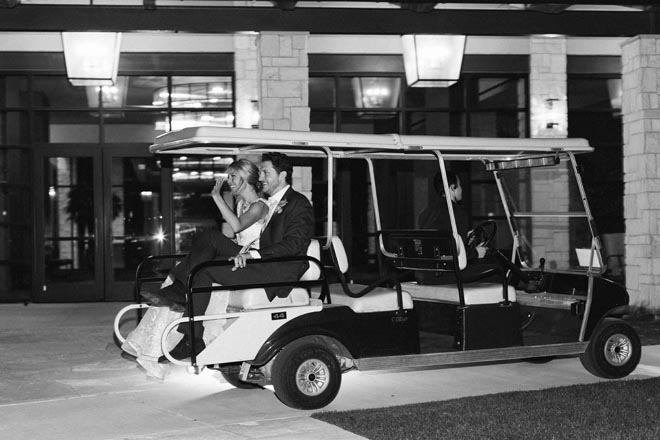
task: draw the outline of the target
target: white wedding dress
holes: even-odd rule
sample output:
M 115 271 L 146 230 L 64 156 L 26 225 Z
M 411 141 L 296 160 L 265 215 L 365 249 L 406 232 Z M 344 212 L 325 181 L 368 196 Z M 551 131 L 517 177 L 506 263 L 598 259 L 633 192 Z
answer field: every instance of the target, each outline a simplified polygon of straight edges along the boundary
M 161 342 L 164 329 L 171 322 L 182 317 L 183 312 L 175 312 L 167 307 L 149 306 L 144 316 L 137 326 L 127 337 L 121 348 L 126 352 L 135 357 L 137 362 L 146 372 L 148 376 L 163 381 L 169 371 L 169 364 L 157 362 L 163 354 Z M 259 240 L 265 220 L 261 219 L 237 234 L 235 240 L 238 245 L 255 249 L 259 249 Z M 214 291 L 211 295 L 205 314 L 208 315 L 225 313 L 229 298 L 227 291 Z M 203 339 L 207 346 L 218 336 L 222 333 L 226 320 L 222 319 L 203 321 L 204 330 Z M 169 353 L 180 341 L 185 336 L 173 329 L 168 335 L 166 341 L 166 348 Z M 237 213 L 239 217 L 248 210 L 252 204 L 244 203 L 242 199 L 237 203 Z M 170 277 L 163 283 L 163 287 L 172 282 Z M 263 198 L 251 203 L 259 201 L 267 203 Z

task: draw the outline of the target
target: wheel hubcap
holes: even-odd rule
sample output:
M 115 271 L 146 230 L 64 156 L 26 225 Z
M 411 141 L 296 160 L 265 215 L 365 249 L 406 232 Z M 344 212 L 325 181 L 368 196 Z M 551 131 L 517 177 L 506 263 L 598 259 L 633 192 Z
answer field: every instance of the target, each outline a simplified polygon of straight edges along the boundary
M 296 384 L 299 390 L 304 394 L 310 396 L 315 396 L 321 394 L 327 387 L 329 380 L 328 368 L 325 363 L 317 359 L 309 359 L 301 364 L 297 370 L 296 375 Z
M 613 334 L 607 341 L 604 347 L 605 360 L 613 366 L 620 366 L 625 364 L 630 358 L 632 350 L 632 345 L 629 338 L 622 334 Z

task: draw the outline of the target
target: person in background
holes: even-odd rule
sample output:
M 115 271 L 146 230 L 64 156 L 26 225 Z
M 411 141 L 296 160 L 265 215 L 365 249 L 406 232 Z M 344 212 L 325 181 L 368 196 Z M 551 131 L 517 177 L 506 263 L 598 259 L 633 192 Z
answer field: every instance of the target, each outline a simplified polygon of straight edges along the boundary
M 418 229 L 435 229 L 451 233 L 451 224 L 446 199 L 444 186 L 441 173 L 439 172 L 434 176 L 433 184 L 437 197 L 432 198 L 430 205 L 419 215 L 418 224 Z M 449 197 L 452 204 L 457 230 L 465 245 L 467 243 L 467 239 L 470 232 L 469 227 L 468 213 L 462 203 L 463 197 L 463 187 L 459 176 L 451 171 L 446 171 L 449 189 Z M 447 273 L 423 271 L 416 271 L 415 278 L 420 284 L 441 284 L 456 283 L 453 274 Z M 487 249 L 480 244 L 474 246 L 466 246 L 468 263 L 485 258 Z

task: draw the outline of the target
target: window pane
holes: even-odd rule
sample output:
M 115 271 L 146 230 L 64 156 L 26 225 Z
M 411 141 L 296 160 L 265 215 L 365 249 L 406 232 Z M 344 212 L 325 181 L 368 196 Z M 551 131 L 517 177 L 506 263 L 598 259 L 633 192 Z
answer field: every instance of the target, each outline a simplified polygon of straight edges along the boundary
M 221 107 L 231 107 L 233 102 L 232 82 L 232 78 L 228 76 L 193 76 L 189 77 L 172 77 L 172 89 L 171 100 L 173 108 L 198 108 Z M 167 90 L 162 88 L 154 91 L 154 105 L 163 106 L 167 106 Z
M 123 112 L 117 111 L 104 111 L 104 141 L 110 143 L 124 143 L 141 142 L 152 143 L 156 136 L 164 133 L 169 125 L 166 112 L 145 112 L 127 111 Z
M 163 241 L 168 238 L 163 236 L 161 205 L 160 176 L 160 169 L 155 158 L 117 158 L 112 159 L 112 260 L 114 277 L 115 281 L 129 281 L 133 279 L 138 264 L 149 255 L 163 254 Z
M 71 112 L 62 111 L 58 112 L 53 111 L 51 112 L 35 112 L 34 134 L 36 142 L 67 143 L 96 143 L 100 142 L 100 130 L 99 111 Z
M 74 158 L 70 157 L 52 157 L 45 159 L 46 174 L 44 178 L 44 249 L 46 274 L 46 284 L 74 282 L 94 280 L 94 253 L 95 239 L 94 186 L 93 166 L 91 157 Z
M 8 149 L 0 149 L 0 298 L 4 301 L 25 300 L 29 299 L 32 282 L 32 234 L 31 191 L 28 184 L 31 180 L 29 157 L 28 151 Z
M 27 104 L 28 91 L 27 78 L 24 76 L 0 76 L 0 107 L 25 107 Z
M 329 112 L 311 111 L 310 116 L 310 131 L 332 132 L 336 131 L 335 130 L 334 112 Z
M 335 103 L 335 95 L 334 78 L 309 77 L 309 100 L 311 108 L 322 107 L 334 107 Z
M 526 103 L 525 84 L 523 78 L 477 78 L 475 87 L 469 87 L 468 92 L 470 107 L 483 109 L 506 108 L 526 108 Z
M 341 132 L 350 133 L 365 133 L 372 134 L 395 133 L 399 133 L 399 113 L 395 112 L 342 112 Z
M 445 87 L 423 88 L 416 88 L 408 87 L 406 90 L 406 107 L 425 108 L 449 108 L 450 89 Z
M 177 111 L 172 114 L 171 120 L 167 119 L 158 122 L 155 129 L 159 131 L 179 130 L 188 127 L 208 125 L 212 125 L 224 127 L 233 127 L 234 123 L 234 116 L 233 112 L 227 111 L 209 111 L 189 112 Z
M 400 77 L 355 77 L 351 78 L 339 78 L 338 103 L 339 107 L 360 108 L 394 108 L 399 106 L 401 81 Z
M 568 105 L 571 110 L 581 109 L 598 110 L 609 110 L 621 108 L 621 100 L 622 90 L 621 79 L 617 78 L 573 78 L 568 80 Z
M 92 95 L 95 88 L 81 87 L 75 87 L 71 85 L 66 76 L 35 76 L 33 83 L 34 92 L 32 98 L 33 105 L 40 107 L 70 109 L 82 109 L 90 107 L 88 100 L 88 94 L 87 90 L 90 89 Z
M 28 150 L 18 149 L 4 149 L 0 149 L 0 184 L 30 184 L 32 180 L 31 178 L 30 155 Z
M 161 107 L 160 102 L 167 102 L 167 78 L 156 76 L 134 76 L 128 77 L 128 85 L 126 93 L 126 106 L 131 107 L 147 108 L 156 106 Z
M 470 114 L 470 136 L 483 137 L 526 137 L 526 114 L 523 112 L 506 112 L 500 111 L 498 112 L 482 112 Z
M 0 112 L 0 145 L 19 144 L 24 144 L 29 143 L 28 120 L 28 116 L 27 112 Z
M 623 125 L 620 117 L 611 112 L 569 112 L 569 137 L 581 137 L 589 139 L 590 143 L 595 144 L 601 143 L 610 144 L 614 143 L 621 144 L 623 137 L 622 133 Z
M 459 135 L 452 132 L 452 120 L 457 118 L 446 112 L 411 112 L 407 114 L 407 128 L 406 133 L 416 135 Z

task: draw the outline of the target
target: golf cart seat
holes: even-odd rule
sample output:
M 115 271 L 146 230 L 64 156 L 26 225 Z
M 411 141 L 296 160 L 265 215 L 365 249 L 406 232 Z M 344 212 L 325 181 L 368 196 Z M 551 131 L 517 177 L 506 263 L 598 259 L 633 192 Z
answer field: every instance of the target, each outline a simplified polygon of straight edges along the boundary
M 310 304 L 310 296 L 306 288 L 299 287 L 294 287 L 286 298 L 276 297 L 270 302 L 263 288 L 256 288 L 237 290 L 229 292 L 228 310 L 238 311 L 247 310 L 253 310 L 280 307 L 304 306 Z M 302 275 L 301 280 L 305 281 L 318 280 L 322 271 L 316 264 L 310 263 L 306 272 Z M 320 245 L 317 240 L 312 239 L 309 245 L 307 253 L 308 256 L 320 259 Z
M 346 276 L 349 266 L 348 258 L 342 240 L 337 236 L 332 236 L 330 252 L 332 259 L 333 265 L 330 269 L 335 271 L 339 279 L 338 283 L 329 283 L 329 303 L 349 306 L 355 313 L 369 313 L 413 309 L 412 297 L 408 292 L 401 290 L 399 281 L 391 277 L 381 278 L 370 285 L 366 285 L 350 283 Z M 320 297 L 319 289 L 313 289 L 313 296 Z M 394 284 L 394 287 L 383 287 L 387 283 Z
M 449 284 L 421 284 L 417 282 L 403 282 L 401 286 L 411 293 L 414 300 L 455 304 L 461 305 L 461 290 L 463 298 L 463 305 L 493 304 L 516 301 L 516 292 L 514 286 L 507 285 L 505 276 L 491 265 L 483 265 L 483 270 L 467 270 L 466 252 L 462 239 L 456 239 L 450 234 L 435 230 L 395 230 L 383 232 L 388 247 L 396 257 L 392 259 L 394 266 L 400 269 L 421 270 L 432 272 L 448 272 L 454 275 L 456 281 Z M 483 280 L 494 275 L 500 276 L 501 282 Z

